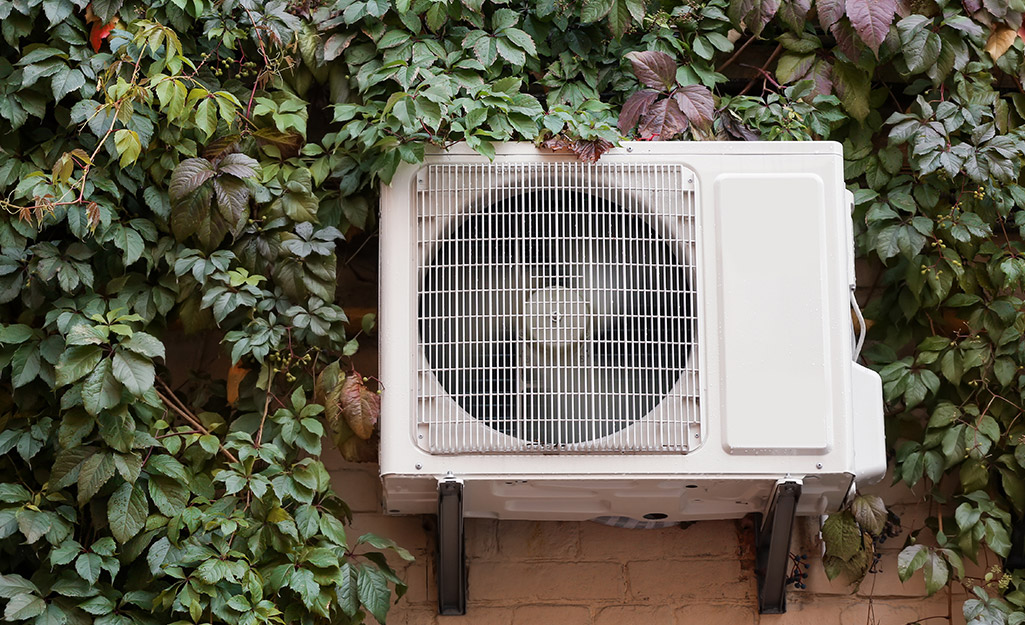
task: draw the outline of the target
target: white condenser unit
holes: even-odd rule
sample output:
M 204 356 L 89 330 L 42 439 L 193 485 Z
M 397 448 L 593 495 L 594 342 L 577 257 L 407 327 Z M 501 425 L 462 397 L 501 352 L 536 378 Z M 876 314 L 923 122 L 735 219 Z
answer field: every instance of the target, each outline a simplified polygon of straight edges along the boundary
M 626 142 L 593 164 L 524 144 L 502 144 L 491 161 L 461 144 L 400 169 L 381 197 L 380 377 L 383 384 L 380 464 L 387 512 L 397 514 L 437 513 L 455 532 L 463 517 L 542 520 L 598 520 L 624 526 L 771 513 L 789 484 L 785 516 L 822 514 L 840 507 L 855 481 L 876 480 L 885 472 L 881 386 L 877 374 L 853 362 L 859 343 L 852 321 L 854 269 L 850 194 L 844 189 L 842 146 L 829 142 Z M 447 609 L 458 613 L 458 596 Z

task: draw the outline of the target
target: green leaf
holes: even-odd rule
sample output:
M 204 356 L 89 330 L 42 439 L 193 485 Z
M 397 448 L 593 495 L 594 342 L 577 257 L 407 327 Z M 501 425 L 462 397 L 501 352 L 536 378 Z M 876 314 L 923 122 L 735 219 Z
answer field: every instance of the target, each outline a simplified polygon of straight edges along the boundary
M 137 131 L 126 129 L 115 130 L 114 137 L 115 146 L 120 157 L 119 163 L 121 167 L 126 167 L 131 164 L 135 163 L 141 153 L 142 147 Z
M 898 555 L 898 576 L 902 582 L 906 582 L 911 576 L 916 571 L 924 566 L 929 556 L 929 551 L 927 547 L 923 545 L 918 544 L 905 547 Z
M 848 561 L 858 551 L 862 549 L 862 535 L 854 516 L 849 511 L 843 511 L 830 515 L 822 525 L 822 533 L 827 555 L 831 555 Z
M 300 568 L 294 570 L 290 576 L 288 586 L 299 594 L 307 608 L 312 608 L 320 592 L 320 585 L 315 581 L 313 572 L 307 569 Z
M 381 624 L 386 623 L 387 612 L 390 606 L 391 594 L 387 579 L 377 568 L 369 565 L 358 565 L 357 570 L 357 592 L 360 601 Z
M 98 452 L 86 459 L 81 468 L 78 479 L 78 502 L 83 504 L 89 501 L 115 473 L 115 464 L 111 454 L 104 452 Z
M 32 582 L 17 574 L 8 574 L 6 575 L 0 574 L 0 597 L 9 599 L 20 594 L 39 593 L 39 589 Z
M 17 511 L 16 515 L 19 529 L 25 538 L 28 544 L 34 543 L 48 533 L 52 528 L 54 517 L 52 513 L 35 510 L 29 508 L 25 508 Z
M 77 90 L 84 86 L 86 82 L 84 74 L 78 69 L 73 69 L 67 66 L 61 66 L 51 79 L 51 83 L 54 100 L 58 102 L 65 96 L 72 92 Z
M 870 80 L 865 72 L 851 64 L 839 61 L 833 65 L 834 85 L 843 106 L 852 117 L 859 121 L 865 120 L 869 113 Z
M 125 543 L 135 536 L 144 527 L 148 511 L 148 503 L 145 492 L 138 484 L 123 483 L 114 493 L 111 497 L 108 504 L 108 520 L 111 532 L 119 542 Z
M 163 514 L 169 517 L 173 517 L 183 512 L 188 503 L 190 492 L 184 485 L 175 480 L 161 476 L 151 476 L 148 482 L 149 494 L 156 508 Z
M 80 576 L 91 585 L 95 585 L 99 578 L 102 568 L 102 557 L 94 553 L 83 553 L 77 559 L 75 563 L 75 567 Z
M 154 367 L 149 359 L 132 351 L 124 350 L 117 350 L 113 358 L 112 371 L 115 378 L 123 384 L 133 395 L 142 396 L 153 387 L 155 378 Z
M 73 346 L 63 351 L 56 367 L 56 385 L 60 387 L 77 381 L 91 372 L 96 368 L 103 356 L 102 348 L 92 345 Z
M 46 607 L 46 603 L 40 597 L 30 594 L 19 594 L 10 599 L 4 611 L 4 619 L 7 621 L 20 621 L 35 617 L 42 613 Z
M 24 386 L 36 378 L 40 371 L 40 367 L 41 363 L 39 349 L 37 343 L 26 343 L 16 350 L 11 361 L 12 374 L 11 379 L 14 388 L 18 388 Z
M 118 404 L 121 396 L 121 384 L 113 377 L 111 359 L 104 358 L 100 360 L 97 366 L 86 378 L 81 390 L 84 407 L 89 414 L 95 415 Z
M 883 499 L 875 495 L 858 495 L 851 504 L 851 510 L 859 526 L 865 531 L 876 536 L 880 535 L 884 528 L 888 515 Z
M 105 24 L 110 22 L 112 18 L 116 16 L 118 11 L 122 7 L 123 0 L 93 0 L 92 5 L 93 13 L 101 22 Z
M 605 17 L 609 12 L 615 0 L 584 0 L 580 13 L 580 19 L 583 24 L 593 23 Z

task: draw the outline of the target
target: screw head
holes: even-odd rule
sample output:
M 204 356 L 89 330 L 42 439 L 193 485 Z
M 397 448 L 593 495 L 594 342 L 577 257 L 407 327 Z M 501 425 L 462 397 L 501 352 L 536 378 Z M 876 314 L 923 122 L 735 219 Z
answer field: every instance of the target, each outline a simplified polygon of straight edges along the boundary
M 415 465 L 415 468 L 418 470 L 422 469 L 422 464 L 419 464 L 419 463 Z
M 823 468 L 823 464 L 821 463 L 817 463 L 816 466 L 816 468 L 821 469 Z

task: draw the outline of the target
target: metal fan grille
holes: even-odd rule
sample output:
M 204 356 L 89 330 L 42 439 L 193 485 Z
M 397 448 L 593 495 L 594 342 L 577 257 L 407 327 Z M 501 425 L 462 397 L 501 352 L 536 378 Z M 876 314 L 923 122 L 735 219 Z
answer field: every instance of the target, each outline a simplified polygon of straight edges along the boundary
M 432 453 L 626 452 L 685 453 L 701 443 L 701 421 L 698 398 L 696 224 L 693 172 L 678 164 L 538 162 L 528 163 L 428 165 L 418 173 L 416 210 L 419 257 L 418 329 L 420 344 L 417 414 L 417 443 Z

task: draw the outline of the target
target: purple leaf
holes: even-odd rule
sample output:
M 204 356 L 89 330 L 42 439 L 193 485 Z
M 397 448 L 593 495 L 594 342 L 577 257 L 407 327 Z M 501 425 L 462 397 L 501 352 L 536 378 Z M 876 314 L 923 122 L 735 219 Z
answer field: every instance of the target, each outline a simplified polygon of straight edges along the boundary
M 687 120 L 681 112 L 675 101 L 671 99 L 662 99 L 650 108 L 646 115 L 642 117 L 639 132 L 642 138 L 648 139 L 669 140 L 687 127 Z
M 759 35 L 764 27 L 772 18 L 780 8 L 780 0 L 732 0 L 729 9 L 729 14 L 732 21 L 737 24 L 743 23 L 746 28 L 755 35 Z
M 628 53 L 626 57 L 631 61 L 635 75 L 642 84 L 657 89 L 670 90 L 675 83 L 677 65 L 674 59 L 664 52 L 656 51 L 637 51 Z
M 194 157 L 182 161 L 173 171 L 168 191 L 172 202 L 181 199 L 195 191 L 205 182 L 214 176 L 216 172 L 209 161 L 202 158 Z
M 658 92 L 650 90 L 642 90 L 636 92 L 629 97 L 623 106 L 619 118 L 618 127 L 621 132 L 625 133 L 634 127 L 637 123 L 639 119 L 648 109 L 658 96 Z
M 886 37 L 896 12 L 896 0 L 846 0 L 846 11 L 856 32 L 877 56 L 879 47 Z
M 711 92 L 708 88 L 701 85 L 689 85 L 678 88 L 673 96 L 679 109 L 689 122 L 698 126 L 706 126 L 711 122 L 714 111 L 714 100 Z
M 830 30 L 836 40 L 838 48 L 850 59 L 857 60 L 861 55 L 863 48 L 857 40 L 855 31 L 847 19 L 838 21 Z
M 807 15 L 811 5 L 811 0 L 783 0 L 776 15 L 792 30 L 799 33 L 803 30 Z
M 807 77 L 813 81 L 814 86 L 810 94 L 811 99 L 819 95 L 830 95 L 833 89 L 832 74 L 832 66 L 826 60 L 822 59 L 815 63 Z
M 963 0 L 963 5 L 968 13 L 973 13 L 979 11 L 982 7 L 981 0 Z
M 817 0 L 817 8 L 820 23 L 824 30 L 828 30 L 843 17 L 845 9 L 845 0 Z

